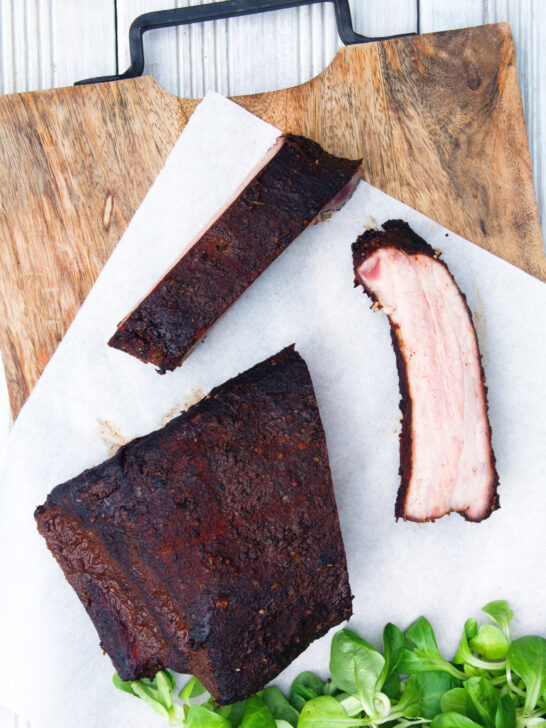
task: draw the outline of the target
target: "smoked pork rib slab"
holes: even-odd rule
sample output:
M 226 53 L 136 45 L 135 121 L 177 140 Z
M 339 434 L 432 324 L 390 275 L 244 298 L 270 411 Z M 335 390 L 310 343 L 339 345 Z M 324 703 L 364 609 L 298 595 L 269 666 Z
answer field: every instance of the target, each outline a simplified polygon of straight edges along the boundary
M 388 314 L 400 381 L 402 420 L 400 443 L 400 466 L 401 482 L 395 509 L 396 517 L 417 521 L 433 520 L 451 512 L 458 512 L 471 522 L 486 519 L 498 507 L 497 476 L 487 409 L 486 391 L 475 329 L 466 300 L 446 266 L 431 247 L 403 221 L 392 220 L 383 224 L 383 230 L 367 230 L 352 246 L 356 285 L 361 284 L 367 293 Z
M 242 294 L 250 285 L 321 212 L 341 207 L 351 195 L 361 176 L 360 160 L 353 161 L 332 156 L 311 140 L 289 134 L 282 136 L 262 161 L 262 166 L 237 194 L 227 207 L 221 210 L 198 239 L 190 242 L 179 259 L 154 288 L 121 323 L 108 343 L 144 361 L 154 363 L 162 373 L 176 368 L 216 321 Z
M 351 594 L 323 430 L 307 366 L 293 346 L 211 391 L 207 397 L 162 428 L 121 447 L 114 457 L 55 488 L 35 513 L 39 530 L 89 614 L 118 673 L 125 681 L 152 675 L 162 667 L 195 674 L 218 701 L 225 704 L 248 697 L 273 678 L 314 640 L 351 615 Z

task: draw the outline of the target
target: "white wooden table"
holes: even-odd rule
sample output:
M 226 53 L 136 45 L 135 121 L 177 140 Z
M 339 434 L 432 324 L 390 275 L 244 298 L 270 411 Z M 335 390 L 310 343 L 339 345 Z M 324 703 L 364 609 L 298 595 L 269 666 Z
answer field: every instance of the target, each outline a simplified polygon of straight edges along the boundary
M 333 57 L 339 45 L 332 5 L 326 4 L 192 26 L 151 31 L 145 35 L 146 73 L 153 74 L 168 91 L 186 97 L 201 97 L 209 88 L 228 95 L 274 90 L 306 81 L 321 71 Z M 77 80 L 125 71 L 129 64 L 128 31 L 131 21 L 142 12 L 203 3 L 207 0 L 95 0 L 84 2 L 73 0 L 0 0 L 0 94 L 71 85 Z M 546 142 L 542 136 L 546 129 L 546 75 L 540 72 L 546 64 L 546 0 L 350 0 L 355 30 L 366 35 L 377 36 L 416 31 L 422 33 L 508 20 L 512 27 L 543 235 L 546 241 Z M 4 380 L 0 370 L 0 450 L 7 436 L 11 423 Z M 0 706 L 0 728 L 22 728 L 23 722 Z

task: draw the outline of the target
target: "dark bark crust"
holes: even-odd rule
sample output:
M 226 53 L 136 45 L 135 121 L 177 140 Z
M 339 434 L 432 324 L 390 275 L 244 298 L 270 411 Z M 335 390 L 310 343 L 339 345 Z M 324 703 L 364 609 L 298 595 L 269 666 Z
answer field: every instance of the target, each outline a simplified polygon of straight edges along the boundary
M 392 219 L 382 224 L 382 230 L 372 229 L 367 230 L 352 244 L 353 262 L 355 273 L 355 286 L 363 284 L 356 275 L 356 271 L 363 261 L 378 249 L 386 247 L 393 247 L 410 254 L 421 253 L 433 257 L 437 257 L 434 249 L 412 230 L 406 221 Z M 370 291 L 365 291 L 370 295 Z
M 279 150 L 220 217 L 120 325 L 108 343 L 144 361 L 154 363 L 162 373 L 180 365 L 195 344 L 202 340 L 212 325 L 242 294 L 249 286 L 317 216 L 330 201 L 348 184 L 360 165 L 361 160 L 353 161 L 332 156 L 311 140 L 293 135 L 285 135 Z
M 162 667 L 195 674 L 219 702 L 227 704 L 247 697 L 270 681 L 314 640 L 351 615 L 351 596 L 323 429 L 307 367 L 292 346 L 212 391 L 207 397 L 161 429 L 122 447 L 113 458 L 56 487 L 35 514 L 39 530 L 89 614 L 118 673 L 126 680 L 152 676 Z
M 372 291 L 365 286 L 357 273 L 358 267 L 379 248 L 392 247 L 410 254 L 424 254 L 433 258 L 446 269 L 452 280 L 456 284 L 445 262 L 440 259 L 438 254 L 430 245 L 414 232 L 404 220 L 389 220 L 382 224 L 382 230 L 371 229 L 364 232 L 352 246 L 355 286 L 361 286 L 374 303 L 379 303 Z M 395 352 L 401 397 L 400 406 L 402 417 L 400 440 L 400 468 L 399 472 L 401 479 L 395 506 L 395 518 L 408 520 L 405 510 L 412 470 L 412 402 L 408 384 L 407 366 L 401 350 L 401 336 L 397 326 L 393 324 L 389 316 L 392 344 Z M 491 466 L 494 477 L 488 511 L 479 520 L 484 520 L 490 516 L 492 512 L 500 507 L 497 489 L 499 481 L 493 449 L 490 445 Z M 465 294 L 457 287 L 475 332 L 472 315 Z M 488 411 L 487 394 L 482 360 L 480 355 L 480 370 L 486 398 L 486 416 Z M 487 415 L 488 438 L 491 446 L 491 426 Z M 471 520 L 465 511 L 458 511 L 467 520 Z

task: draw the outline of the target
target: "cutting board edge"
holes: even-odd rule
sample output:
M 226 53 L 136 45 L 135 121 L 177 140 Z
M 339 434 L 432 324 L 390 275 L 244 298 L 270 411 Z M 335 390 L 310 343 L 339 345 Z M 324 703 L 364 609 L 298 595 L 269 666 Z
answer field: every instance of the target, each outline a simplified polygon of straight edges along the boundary
M 61 101 L 65 98 L 82 100 L 90 98 L 102 99 L 115 97 L 123 100 L 125 105 L 132 92 L 136 100 L 137 105 L 141 105 L 150 94 L 161 101 L 167 109 L 166 113 L 173 126 L 165 135 L 160 155 L 162 164 L 180 132 L 199 100 L 179 97 L 167 91 L 151 75 L 134 79 L 91 86 L 68 87 L 9 95 L 0 98 L 0 118 L 4 115 L 2 110 L 9 104 L 18 106 L 26 109 L 34 105 L 39 107 L 45 98 Z M 304 133 L 320 141 L 317 137 L 324 133 L 324 129 L 320 128 L 320 133 L 315 134 L 307 128 L 297 128 L 287 123 L 276 123 L 275 114 L 285 121 L 294 110 L 287 109 L 294 95 L 312 94 L 322 83 L 328 92 L 329 75 L 334 76 L 339 66 L 342 70 L 356 55 L 355 50 L 362 49 L 362 55 L 376 62 L 381 49 L 391 50 L 402 47 L 409 40 L 401 38 L 340 48 L 328 66 L 316 76 L 302 84 L 260 94 L 249 94 L 232 97 L 234 101 L 283 129 Z M 11 371 L 11 381 L 14 387 L 18 387 L 23 393 L 18 401 L 10 394 L 15 416 L 60 339 L 62 332 L 52 348 L 37 348 L 40 360 L 35 374 L 24 366 Z M 537 208 L 536 193 L 532 179 L 528 141 L 525 128 L 523 126 L 525 147 L 522 151 L 530 175 L 533 199 L 529 209 L 535 244 L 535 254 L 540 249 L 540 255 L 535 262 L 537 272 L 533 273 L 538 277 L 546 281 L 546 262 Z M 492 28 L 507 41 L 513 54 L 512 32 L 509 23 L 504 22 L 453 30 L 441 31 L 416 37 L 421 44 L 439 38 L 453 38 L 458 35 L 474 31 L 479 33 Z M 419 206 L 404 198 L 404 196 L 368 177 L 369 182 L 418 210 Z M 155 116 L 149 124 L 166 127 L 165 120 L 161 120 L 162 108 L 150 110 L 150 117 Z M 473 237 L 463 233 L 453 225 L 420 209 L 428 216 L 438 220 L 442 225 L 468 238 Z M 9 359 L 12 349 L 16 358 L 18 351 L 15 345 L 10 349 L 2 338 L 2 349 Z M 521 107 L 521 97 L 516 68 L 515 77 L 517 84 L 517 101 L 518 111 L 522 120 Z M 130 219 L 132 212 L 124 220 L 122 226 L 117 228 L 119 233 L 114 243 L 120 238 Z M 92 279 L 79 298 L 81 302 L 92 284 Z M 155 172 L 150 178 L 150 185 L 160 168 L 155 161 Z M 136 208 L 147 190 L 143 190 L 135 202 Z M 63 324 L 65 331 L 71 319 L 67 317 Z M 272 108 L 274 99 L 280 99 L 275 109 Z M 525 264 L 518 265 L 533 274 Z M 110 246 L 111 240 L 105 242 L 106 247 Z M 109 87 L 108 91 L 96 86 Z M 306 103 L 311 103 L 313 99 L 307 99 Z M 71 315 L 76 315 L 77 307 Z M 26 329 L 32 332 L 32 326 Z M 133 196 L 128 204 L 132 204 Z

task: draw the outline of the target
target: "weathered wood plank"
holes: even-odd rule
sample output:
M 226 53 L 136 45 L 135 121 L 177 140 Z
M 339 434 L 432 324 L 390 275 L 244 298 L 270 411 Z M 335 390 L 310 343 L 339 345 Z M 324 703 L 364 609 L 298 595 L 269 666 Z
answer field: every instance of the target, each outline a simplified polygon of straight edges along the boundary
M 0 0 L 0 94 L 43 89 L 60 86 L 71 85 L 82 78 L 115 73 L 115 8 L 113 0 L 95 0 L 91 3 L 76 3 L 69 0 Z
M 355 28 L 358 32 L 370 37 L 374 37 L 413 32 L 417 31 L 417 0 L 385 0 L 379 3 L 362 2 L 361 0 L 353 0 L 351 3 L 353 22 Z
M 485 16 L 487 0 L 419 0 L 420 32 L 425 33 L 479 25 L 486 22 Z
M 341 44 L 337 35 L 333 5 L 327 4 L 258 15 L 150 32 L 145 37 L 146 72 L 152 74 L 166 90 L 186 98 L 201 98 L 210 88 L 226 95 L 248 94 L 285 88 L 310 80 L 326 67 Z M 353 19 L 356 30 L 368 35 L 385 35 L 415 31 L 417 27 L 416 0 L 386 0 L 372 10 L 360 0 L 351 0 Z M 128 28 L 132 20 L 141 13 L 165 8 L 204 4 L 206 0 L 118 0 L 118 54 L 120 69 L 129 66 Z
M 541 0 L 468 0 L 419 0 L 421 33 L 486 23 L 508 21 L 511 25 L 514 41 L 521 93 L 539 212 L 542 222 L 543 239 L 546 243 L 546 142 L 544 132 L 546 120 L 546 78 L 542 72 L 546 59 L 546 2 Z
M 542 222 L 543 238 L 546 244 L 546 137 L 545 133 L 546 117 L 546 77 L 543 71 L 546 61 L 546 2 L 542 0 L 490 0 L 487 5 L 486 22 L 510 21 L 514 39 L 524 113 L 526 124 L 539 211 Z

